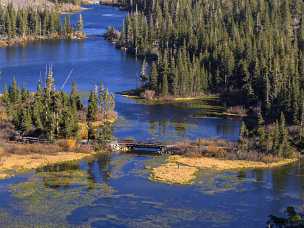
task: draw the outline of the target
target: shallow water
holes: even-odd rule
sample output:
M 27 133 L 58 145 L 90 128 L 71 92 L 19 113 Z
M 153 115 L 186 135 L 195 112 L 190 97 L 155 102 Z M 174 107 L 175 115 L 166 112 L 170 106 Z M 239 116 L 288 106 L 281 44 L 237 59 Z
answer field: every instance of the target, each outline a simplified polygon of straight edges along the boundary
M 0 226 L 12 225 L 13 227 L 19 225 L 23 227 L 39 224 L 43 227 L 70 227 L 141 227 L 145 226 L 150 227 L 264 227 L 268 213 L 281 214 L 286 206 L 290 204 L 301 207 L 303 197 L 304 169 L 296 165 L 278 169 L 261 171 L 249 171 L 218 173 L 206 170 L 201 172 L 194 185 L 186 186 L 157 183 L 149 180 L 149 169 L 144 169 L 159 164 L 164 158 L 160 157 L 142 156 L 131 154 L 104 154 L 90 160 L 48 167 L 39 170 L 0 182 Z
M 209 170 L 201 171 L 194 185 L 189 186 L 171 185 L 149 181 L 149 170 L 144 168 L 163 163 L 164 157 L 141 156 L 133 154 L 104 154 L 92 159 L 49 167 L 0 181 L 0 227 L 149 227 L 264 227 L 268 214 L 282 214 L 287 205 L 301 206 L 303 202 L 304 172 L 300 164 L 269 170 L 216 173 Z M 80 90 L 85 93 L 101 80 L 113 93 L 137 87 L 136 77 L 140 68 L 140 62 L 118 50 L 100 36 L 108 25 L 120 26 L 126 13 L 114 8 L 102 6 L 83 12 L 86 33 L 90 36 L 86 41 L 62 41 L 36 42 L 23 47 L 0 48 L 1 88 L 15 77 L 20 85 L 33 89 L 39 79 L 43 79 L 46 64 L 53 64 L 58 89 L 60 88 L 67 75 L 73 70 L 71 79 L 77 82 Z M 144 105 L 117 95 L 117 111 L 120 117 L 115 127 L 115 136 L 122 138 L 132 137 L 138 139 L 173 140 L 202 137 L 223 138 L 231 140 L 238 140 L 240 121 L 218 118 L 197 117 L 201 110 L 195 105 L 190 107 L 186 104 L 170 105 Z M 69 90 L 70 82 L 64 89 Z M 78 15 L 74 15 L 74 22 Z

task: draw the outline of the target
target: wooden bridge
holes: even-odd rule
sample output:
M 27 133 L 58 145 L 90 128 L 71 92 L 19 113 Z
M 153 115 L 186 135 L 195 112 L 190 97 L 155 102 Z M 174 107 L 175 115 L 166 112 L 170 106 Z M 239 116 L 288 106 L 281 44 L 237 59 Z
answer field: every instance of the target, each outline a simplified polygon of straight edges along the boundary
M 124 140 L 113 143 L 112 142 L 112 147 L 115 151 L 115 149 L 119 150 L 136 151 L 145 151 L 153 153 L 154 152 L 162 154 L 167 152 L 168 145 L 162 144 L 164 143 L 154 142 L 145 142 L 129 140 Z M 113 146 L 114 144 L 114 148 Z M 115 147 L 116 145 L 116 149 Z
M 24 137 L 18 136 L 13 139 L 13 140 L 19 143 L 29 144 L 33 144 L 38 143 L 45 144 L 52 143 L 49 140 L 45 139 L 43 139 L 35 137 Z

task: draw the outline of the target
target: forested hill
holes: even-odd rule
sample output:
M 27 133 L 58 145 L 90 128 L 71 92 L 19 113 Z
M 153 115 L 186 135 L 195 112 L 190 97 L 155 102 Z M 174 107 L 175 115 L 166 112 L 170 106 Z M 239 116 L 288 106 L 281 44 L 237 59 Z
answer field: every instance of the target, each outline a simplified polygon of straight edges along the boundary
M 122 32 L 119 38 L 119 45 L 126 47 L 130 51 L 139 55 L 156 54 L 158 58 L 153 67 L 148 86 L 162 96 L 172 95 L 177 96 L 194 96 L 204 93 L 236 94 L 241 104 L 248 106 L 262 106 L 263 115 L 277 119 L 282 111 L 290 122 L 297 123 L 303 121 L 303 117 L 304 49 L 304 5 L 302 1 L 294 0 L 238 0 L 234 1 L 206 0 L 124 0 L 131 10 L 124 23 Z

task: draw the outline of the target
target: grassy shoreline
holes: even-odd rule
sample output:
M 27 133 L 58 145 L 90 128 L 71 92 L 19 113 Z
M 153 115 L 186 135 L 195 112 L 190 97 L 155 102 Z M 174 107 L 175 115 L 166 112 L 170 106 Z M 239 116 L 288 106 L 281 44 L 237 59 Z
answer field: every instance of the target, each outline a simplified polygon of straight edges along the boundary
M 3 155 L 0 154 L 0 179 L 5 179 L 14 176 L 18 174 L 45 166 L 59 163 L 80 160 L 94 155 L 94 153 L 87 153 L 81 152 L 69 151 L 67 152 L 59 152 L 51 154 L 40 154 L 34 153 L 22 155 L 23 154 L 8 154 L 6 153 Z
M 151 169 L 150 180 L 170 184 L 179 184 L 183 185 L 188 184 L 192 184 L 195 180 L 199 171 L 205 169 L 210 169 L 221 172 L 234 170 L 251 169 L 266 169 L 279 167 L 294 163 L 299 160 L 298 158 L 288 159 L 284 159 L 277 161 L 268 163 L 256 161 L 236 160 L 229 160 L 216 158 L 204 157 L 189 157 L 177 155 L 169 156 L 165 163 L 157 167 Z

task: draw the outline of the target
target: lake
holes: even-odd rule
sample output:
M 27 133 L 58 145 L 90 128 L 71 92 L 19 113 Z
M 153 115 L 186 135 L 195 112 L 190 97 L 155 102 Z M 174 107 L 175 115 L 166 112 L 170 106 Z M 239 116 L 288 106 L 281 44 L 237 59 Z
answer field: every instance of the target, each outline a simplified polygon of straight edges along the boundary
M 303 202 L 304 184 L 303 169 L 300 163 L 277 169 L 219 173 L 208 170 L 202 171 L 194 184 L 189 186 L 171 185 L 154 182 L 149 179 L 149 168 L 164 162 L 164 157 L 142 156 L 134 154 L 113 154 L 101 154 L 95 158 L 72 163 L 57 165 L 26 173 L 0 182 L 0 227 L 33 227 L 149 227 L 264 227 L 269 213 L 282 214 L 287 205 L 301 206 Z M 64 89 L 69 91 L 72 81 L 77 82 L 79 90 L 85 94 L 101 81 L 112 92 L 118 92 L 136 87 L 142 61 L 127 55 L 102 38 L 101 34 L 106 31 L 107 26 L 112 25 L 118 29 L 127 13 L 114 8 L 105 6 L 93 6 L 82 13 L 85 23 L 85 30 L 89 38 L 84 41 L 48 41 L 31 43 L 23 47 L 10 47 L 0 49 L 1 89 L 15 78 L 19 85 L 34 90 L 39 80 L 44 80 L 46 65 L 51 64 L 55 70 L 56 88 L 60 89 L 68 74 L 72 71 L 71 77 Z M 114 135 L 118 138 L 132 138 L 140 140 L 156 140 L 169 141 L 200 138 L 216 138 L 234 141 L 239 138 L 240 120 L 197 115 L 202 112 L 199 106 L 187 104 L 189 103 L 147 105 L 116 95 L 116 110 L 120 118 L 114 127 Z M 75 13 L 71 20 L 75 22 L 79 16 Z
M 72 71 L 71 77 L 64 89 L 69 90 L 73 81 L 77 82 L 80 91 L 85 93 L 92 89 L 102 81 L 105 86 L 112 92 L 119 92 L 130 89 L 135 88 L 138 82 L 137 81 L 141 66 L 141 61 L 127 55 L 119 50 L 115 49 L 113 45 L 102 38 L 101 36 L 106 30 L 109 25 L 114 25 L 118 29 L 127 13 L 116 8 L 108 7 L 95 7 L 82 13 L 85 23 L 85 30 L 89 38 L 84 41 L 47 41 L 31 43 L 24 47 L 12 47 L 0 49 L 0 71 L 2 72 L 0 80 L 2 86 L 10 84 L 14 77 L 20 86 L 33 90 L 35 89 L 39 80 L 44 81 L 45 77 L 45 70 L 47 65 L 53 66 L 57 89 L 61 88 L 68 75 Z M 213 118 L 195 118 L 194 115 L 200 110 L 193 108 L 184 108 L 184 104 L 176 105 L 158 105 L 154 106 L 139 104 L 134 101 L 125 98 L 121 96 L 116 96 L 116 110 L 120 117 L 115 129 L 115 136 L 122 138 L 133 138 L 142 140 L 146 139 L 163 140 L 171 140 L 202 137 L 222 138 L 230 140 L 237 140 L 239 135 L 240 121 L 227 119 Z M 77 14 L 72 16 L 71 21 L 75 23 L 79 17 Z

